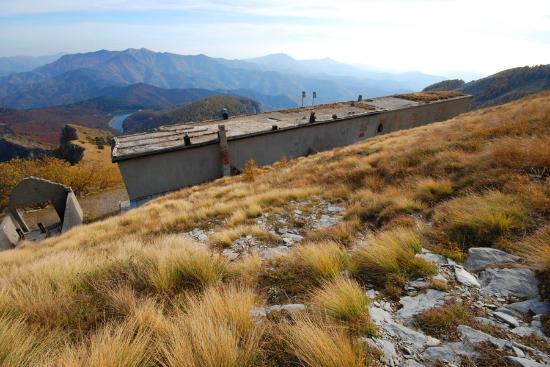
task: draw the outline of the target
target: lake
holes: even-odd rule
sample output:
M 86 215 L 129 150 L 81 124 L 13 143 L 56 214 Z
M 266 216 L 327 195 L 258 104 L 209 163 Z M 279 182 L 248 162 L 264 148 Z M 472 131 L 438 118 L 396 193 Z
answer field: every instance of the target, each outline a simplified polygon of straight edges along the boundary
M 109 126 L 114 129 L 118 131 L 119 133 L 123 133 L 123 123 L 127 117 L 131 115 L 131 112 L 130 114 L 126 114 L 117 116 L 112 119 L 109 123 Z

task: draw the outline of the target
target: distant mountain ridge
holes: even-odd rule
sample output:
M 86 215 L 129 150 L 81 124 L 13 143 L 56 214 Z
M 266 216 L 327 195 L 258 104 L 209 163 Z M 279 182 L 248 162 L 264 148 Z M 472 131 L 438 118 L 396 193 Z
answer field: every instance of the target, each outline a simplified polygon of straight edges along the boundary
M 37 68 L 33 71 L 11 75 L 0 78 L 0 106 L 15 108 L 32 108 L 68 104 L 102 96 L 102 92 L 107 88 L 143 83 L 166 89 L 182 89 L 195 88 L 215 90 L 244 90 L 271 96 L 286 96 L 297 103 L 303 90 L 317 92 L 319 103 L 350 99 L 355 99 L 359 93 L 366 97 L 411 91 L 409 84 L 396 81 L 371 80 L 351 75 L 320 73 L 320 69 L 327 69 L 323 63 L 330 63 L 335 70 L 335 63 L 342 69 L 348 69 L 358 73 L 359 69 L 330 61 L 294 61 L 293 65 L 306 65 L 304 68 L 315 72 L 302 73 L 303 68 L 283 71 L 277 65 L 263 64 L 258 60 L 249 61 L 217 59 L 202 55 L 182 55 L 149 51 L 145 49 L 129 49 L 122 51 L 111 51 L 103 50 L 86 53 L 65 55 L 54 62 Z
M 297 60 L 284 53 L 279 53 L 243 60 L 251 63 L 261 65 L 265 68 L 278 71 L 296 74 L 316 76 L 316 77 L 331 76 L 350 77 L 362 79 L 369 79 L 379 81 L 383 81 L 386 85 L 398 88 L 408 88 L 412 90 L 418 90 L 427 84 L 437 82 L 445 79 L 445 77 L 426 74 L 419 72 L 411 72 L 391 73 L 372 70 L 362 67 L 358 67 L 338 62 L 330 58 L 303 60 Z
M 428 86 L 423 90 L 457 90 L 474 96 L 472 103 L 472 108 L 478 108 L 505 103 L 545 90 L 550 90 L 550 64 L 544 65 L 519 67 L 505 70 L 481 79 L 465 83 L 460 80 L 448 80 Z
M 20 56 L 4 57 L 0 57 L 0 77 L 16 73 L 27 72 L 33 70 L 38 67 L 52 62 L 60 58 L 64 54 L 54 54 L 56 55 L 38 56 L 37 57 L 31 56 Z

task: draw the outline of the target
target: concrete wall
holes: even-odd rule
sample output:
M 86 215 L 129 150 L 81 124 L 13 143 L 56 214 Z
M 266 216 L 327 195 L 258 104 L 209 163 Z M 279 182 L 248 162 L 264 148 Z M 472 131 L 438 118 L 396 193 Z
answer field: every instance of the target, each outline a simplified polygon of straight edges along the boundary
M 266 165 L 279 160 L 284 156 L 292 158 L 351 144 L 381 134 L 401 130 L 448 119 L 468 110 L 471 97 L 445 101 L 351 118 L 346 118 L 294 127 L 273 131 L 263 132 L 240 137 L 229 138 L 229 153 L 231 165 L 241 170 L 252 157 L 258 165 Z M 118 162 L 122 174 L 131 200 L 133 201 L 175 190 L 179 188 L 212 180 L 221 176 L 221 168 L 218 143 L 194 147 L 171 152 L 157 154 Z M 377 131 L 381 124 L 382 132 Z
M 64 212 L 64 217 L 62 223 L 62 228 L 61 232 L 63 233 L 67 231 L 73 227 L 79 225 L 83 223 L 83 212 L 77 199 L 74 193 L 71 191 L 67 196 L 66 200 L 66 204 Z
M 219 162 L 219 149 L 216 143 L 202 146 L 133 159 L 118 162 L 128 193 L 130 200 L 134 200 L 175 190 L 182 187 L 209 181 L 221 176 L 221 166 Z
M 17 228 L 12 219 L 8 214 L 0 224 L 0 251 L 11 249 L 16 245 L 19 240 L 19 236 L 17 233 Z

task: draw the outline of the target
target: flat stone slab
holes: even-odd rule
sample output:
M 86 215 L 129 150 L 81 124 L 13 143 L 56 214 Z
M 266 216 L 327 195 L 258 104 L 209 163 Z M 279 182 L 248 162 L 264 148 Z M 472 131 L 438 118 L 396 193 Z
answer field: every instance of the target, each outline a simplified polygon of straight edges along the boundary
M 517 302 L 507 305 L 507 307 L 524 315 L 531 313 L 535 314 L 533 315 L 544 314 L 550 312 L 550 301 L 541 301 L 539 297 L 532 299 L 524 301 Z
M 372 320 L 376 325 L 381 325 L 385 323 L 389 323 L 393 322 L 393 319 L 391 314 L 387 311 L 381 308 L 376 307 L 372 306 L 374 307 L 371 307 L 369 312 Z
M 481 331 L 477 330 L 465 325 L 460 325 L 456 328 L 460 336 L 461 340 L 470 344 L 471 345 L 476 345 L 484 342 L 488 342 L 500 348 L 504 348 L 507 342 L 508 341 L 498 338 L 494 337 Z
M 479 281 L 481 284 L 483 292 L 503 297 L 515 296 L 523 299 L 534 298 L 538 296 L 538 281 L 533 271 L 529 269 L 513 268 L 506 268 L 504 269 L 486 269 L 480 274 Z
M 517 335 L 522 336 L 528 336 L 535 335 L 540 337 L 544 337 L 544 335 L 540 329 L 532 327 L 526 326 L 519 326 L 511 330 L 511 332 Z
M 397 313 L 398 318 L 405 320 L 410 320 L 413 316 L 418 314 L 424 311 L 435 307 L 443 304 L 448 296 L 448 293 L 432 289 L 428 289 L 425 294 L 420 294 L 414 297 L 408 296 L 401 298 L 400 303 L 402 307 Z
M 483 269 L 491 265 L 505 263 L 512 263 L 516 262 L 520 259 L 518 256 L 512 255 L 500 250 L 492 248 L 486 247 L 477 247 L 475 248 L 470 248 L 468 251 L 468 256 L 464 264 L 465 268 L 471 271 L 478 271 Z
M 426 359 L 434 363 L 438 361 L 445 362 L 451 365 L 460 365 L 460 356 L 473 356 L 477 354 L 472 348 L 468 348 L 463 344 L 459 342 L 452 343 L 446 343 L 439 346 L 427 347 L 422 356 Z
M 512 316 L 505 313 L 496 311 L 496 312 L 493 313 L 493 317 L 494 316 L 498 319 L 513 327 L 518 327 L 520 324 L 518 320 Z
M 388 323 L 382 325 L 382 329 L 393 337 L 398 338 L 405 344 L 410 345 L 418 349 L 422 349 L 427 346 L 432 346 L 439 345 L 441 342 L 437 339 L 429 336 L 400 324 L 394 323 Z
M 476 277 L 472 274 L 467 271 L 463 268 L 459 266 L 455 266 L 454 271 L 455 275 L 455 279 L 461 284 L 470 287 L 475 287 L 480 288 L 481 286 Z
M 525 367 L 543 367 L 548 366 L 529 359 L 520 357 L 507 357 L 509 360 L 513 362 L 516 366 Z

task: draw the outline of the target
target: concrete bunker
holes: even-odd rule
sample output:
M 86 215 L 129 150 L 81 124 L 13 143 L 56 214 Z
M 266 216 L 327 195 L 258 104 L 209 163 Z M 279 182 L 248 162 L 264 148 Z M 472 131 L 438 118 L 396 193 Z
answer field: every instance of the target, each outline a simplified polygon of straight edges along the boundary
M 17 184 L 12 190 L 10 194 L 9 203 L 5 211 L 6 216 L 2 221 L 0 225 L 0 250 L 12 248 L 20 241 L 25 239 L 30 240 L 40 240 L 56 234 L 63 233 L 75 226 L 83 223 L 83 213 L 79 203 L 71 188 L 58 183 L 43 179 L 34 177 L 26 177 Z M 38 222 L 35 228 L 31 228 L 24 219 L 22 213 L 23 208 L 33 207 L 42 204 L 51 204 L 56 213 L 59 218 L 59 222 L 48 225 Z
M 427 100 L 418 100 L 417 95 L 405 95 L 381 97 L 358 101 L 348 101 L 242 116 L 231 116 L 224 120 L 183 123 L 161 126 L 150 132 L 119 136 L 114 139 L 112 161 L 118 163 L 130 200 L 129 207 L 134 207 L 154 197 L 185 187 L 206 182 L 241 171 L 252 158 L 259 166 L 273 163 L 285 157 L 290 159 L 347 145 L 379 135 L 445 120 L 468 111 L 472 96 L 450 93 Z

